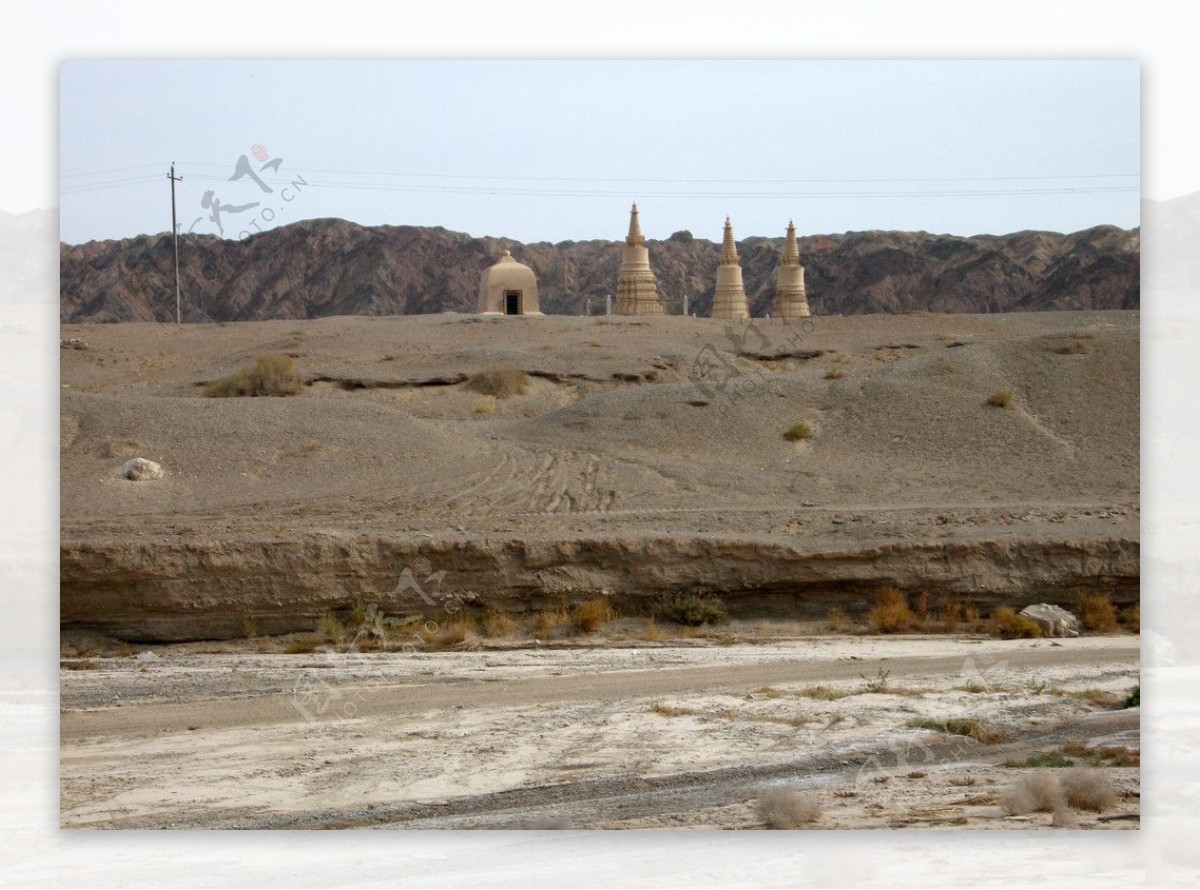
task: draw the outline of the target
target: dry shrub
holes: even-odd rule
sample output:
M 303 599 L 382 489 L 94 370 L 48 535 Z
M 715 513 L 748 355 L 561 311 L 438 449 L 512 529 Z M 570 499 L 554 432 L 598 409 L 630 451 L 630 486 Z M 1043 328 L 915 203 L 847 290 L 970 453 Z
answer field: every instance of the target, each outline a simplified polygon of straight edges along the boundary
M 658 642 L 662 640 L 665 635 L 653 617 L 649 617 L 645 621 L 640 637 L 643 640 L 649 642 Z
M 832 632 L 839 633 L 845 633 L 853 630 L 854 626 L 853 622 L 845 612 L 840 608 L 834 607 L 829 609 L 827 616 L 829 628 Z
M 1068 805 L 1062 805 L 1054 809 L 1051 823 L 1052 827 L 1061 828 L 1072 828 L 1077 827 L 1078 820 L 1075 814 Z
M 807 440 L 814 438 L 814 431 L 811 425 L 805 422 L 801 422 L 795 424 L 784 432 L 784 438 L 790 441 Z
M 927 718 L 915 718 L 909 721 L 909 726 L 931 730 L 948 734 L 966 736 L 974 739 L 982 744 L 995 744 L 1004 740 L 1004 733 L 996 727 L 986 722 L 975 719 L 953 718 L 942 720 Z
M 258 357 L 252 367 L 244 369 L 224 378 L 205 384 L 205 395 L 211 397 L 250 397 L 271 396 L 278 397 L 294 395 L 302 389 L 303 383 L 295 370 L 291 358 L 281 353 L 272 353 Z
M 466 383 L 467 388 L 483 395 L 501 399 L 525 394 L 529 386 L 529 378 L 522 370 L 510 365 L 503 365 L 481 371 L 469 377 Z
M 295 639 L 286 644 L 284 650 L 285 654 L 304 654 L 314 652 L 317 646 L 317 640 L 311 636 L 302 636 Z
M 315 630 L 319 641 L 337 644 L 343 641 L 346 631 L 342 624 L 333 612 L 327 610 L 319 616 Z
M 575 624 L 583 633 L 593 633 L 606 623 L 615 617 L 615 613 L 606 597 L 600 596 L 579 604 L 573 609 L 572 618 Z
M 987 404 L 991 406 L 1007 409 L 1011 407 L 1013 402 L 1012 394 L 1007 391 L 998 391 L 987 398 Z
M 1121 615 L 1121 623 L 1129 630 L 1136 633 L 1140 633 L 1140 607 L 1135 605 L 1124 610 Z
M 1061 782 L 1067 803 L 1078 809 L 1101 812 L 1115 805 L 1118 798 L 1116 791 L 1106 776 L 1094 769 L 1080 767 L 1070 769 L 1063 774 Z
M 692 593 L 677 593 L 659 598 L 652 607 L 653 613 L 652 617 L 690 627 L 696 627 L 723 622 L 727 617 L 724 604 L 718 596 L 712 594 Z
M 992 633 L 1004 639 L 1031 638 L 1038 638 L 1043 636 L 1043 631 L 1040 625 L 1027 616 L 1021 615 L 1008 606 L 1001 606 L 992 613 L 990 627 Z
M 88 659 L 82 660 L 60 660 L 60 670 L 82 671 L 91 670 L 100 670 L 103 666 L 98 662 Z
M 569 623 L 570 619 L 564 606 L 555 608 L 542 610 L 535 614 L 533 620 L 534 632 L 538 638 L 550 638 L 557 631 Z
M 1065 805 L 1065 795 L 1057 777 L 1046 769 L 1023 775 L 1019 782 L 1005 791 L 1000 800 L 1001 807 L 1010 815 L 1022 815 L 1033 812 L 1048 812 L 1060 809 Z
M 256 616 L 249 614 L 243 616 L 242 627 L 242 633 L 244 638 L 249 639 L 253 639 L 258 637 L 258 625 Z
M 968 607 L 964 610 L 963 619 L 972 632 L 980 632 L 984 626 L 983 620 L 978 610 L 972 607 Z
M 1102 633 L 1109 633 L 1114 632 L 1118 629 L 1117 618 L 1117 610 L 1108 597 L 1104 595 L 1082 595 L 1080 602 L 1080 620 L 1086 630 Z
M 821 813 L 821 806 L 815 794 L 787 788 L 768 789 L 759 794 L 756 807 L 759 818 L 771 829 L 792 829 L 817 821 Z
M 489 415 L 495 413 L 496 399 L 492 396 L 482 396 L 474 403 L 474 413 L 479 414 L 484 414 Z
M 651 707 L 652 712 L 661 716 L 673 717 L 688 716 L 696 715 L 698 712 L 692 708 L 666 705 L 660 702 L 655 702 Z
M 484 635 L 489 638 L 509 636 L 515 632 L 518 626 L 517 622 L 508 613 L 501 610 L 489 610 L 483 616 L 481 622 L 481 629 Z
M 433 621 L 427 622 L 420 634 L 424 642 L 430 647 L 448 647 L 457 645 L 465 641 L 468 633 L 473 629 L 473 622 L 464 615 L 444 623 Z
M 841 379 L 846 377 L 846 373 L 840 369 L 830 369 L 825 373 L 824 378 L 829 380 L 836 379 Z
M 910 608 L 903 593 L 896 588 L 886 587 L 880 590 L 876 598 L 876 604 L 867 614 L 868 624 L 875 633 L 900 633 L 911 629 L 915 623 L 916 617 Z
M 956 631 L 960 622 L 962 622 L 964 617 L 962 604 L 957 603 L 948 603 L 942 610 L 940 616 L 940 620 L 943 630 L 947 633 L 952 633 Z

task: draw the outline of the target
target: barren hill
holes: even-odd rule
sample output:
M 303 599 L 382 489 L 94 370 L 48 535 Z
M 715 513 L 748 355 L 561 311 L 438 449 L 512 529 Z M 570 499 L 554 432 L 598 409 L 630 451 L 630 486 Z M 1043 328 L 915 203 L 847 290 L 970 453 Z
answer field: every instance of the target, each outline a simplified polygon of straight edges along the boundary
M 598 305 L 614 290 L 620 259 L 619 240 L 523 244 L 504 238 L 477 238 L 443 229 L 402 226 L 365 227 L 338 219 L 302 221 L 239 241 L 190 234 L 181 241 L 181 273 L 186 319 L 194 321 L 306 319 L 340 315 L 410 315 L 450 311 L 473 312 L 480 273 L 507 249 L 537 272 L 543 312 L 581 315 L 589 297 Z M 1002 236 L 957 236 L 877 231 L 803 237 L 799 240 L 812 309 L 818 315 L 919 311 L 981 313 L 1058 309 L 1133 309 L 1139 307 L 1140 232 L 1101 226 L 1072 234 L 1028 231 Z M 61 319 L 65 322 L 167 321 L 175 318 L 171 237 L 164 233 L 122 240 L 61 246 Z M 685 294 L 694 314 L 709 313 L 720 246 L 684 231 L 650 244 L 652 266 L 670 310 L 678 314 Z M 769 311 L 782 238 L 751 237 L 739 243 L 751 313 L 760 317 Z
M 607 593 L 630 604 L 671 592 L 715 590 L 739 613 L 822 616 L 831 605 L 862 611 L 880 584 L 950 596 L 984 609 L 1001 602 L 1072 601 L 1078 590 L 1103 590 L 1125 605 L 1138 600 L 1139 321 L 1137 312 L 1044 312 L 997 315 L 876 315 L 731 325 L 703 318 L 489 318 L 459 314 L 218 324 L 66 326 L 62 336 L 84 341 L 62 351 L 62 620 L 65 627 L 90 628 L 134 640 L 238 636 L 247 614 L 267 633 L 311 629 L 323 610 L 376 601 L 391 615 L 423 606 L 411 591 L 397 590 L 398 571 L 420 559 L 446 575 L 444 590 L 477 591 L 486 603 L 519 610 Z M 196 384 L 228 374 L 267 352 L 289 352 L 307 385 L 287 398 L 204 398 Z M 515 366 L 530 377 L 527 392 L 495 400 L 470 390 L 468 376 L 502 363 Z M 166 477 L 149 483 L 122 480 L 115 471 L 133 455 L 162 463 Z M 784 431 L 806 423 L 811 437 L 790 441 Z M 997 391 L 1011 394 L 1009 408 L 988 404 Z

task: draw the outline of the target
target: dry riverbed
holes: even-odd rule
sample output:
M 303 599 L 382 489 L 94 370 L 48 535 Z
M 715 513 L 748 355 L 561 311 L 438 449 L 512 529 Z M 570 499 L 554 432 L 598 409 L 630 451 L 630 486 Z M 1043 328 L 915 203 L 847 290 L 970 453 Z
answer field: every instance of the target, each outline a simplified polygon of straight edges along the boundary
M 1012 828 L 1042 827 L 1135 828 L 1139 823 L 1139 709 L 1121 707 L 1139 680 L 1138 637 L 1129 634 L 1062 640 L 997 640 L 966 636 L 880 637 L 810 636 L 753 644 L 690 640 L 559 647 L 512 645 L 474 651 L 275 654 L 238 649 L 201 653 L 195 645 L 164 646 L 129 656 L 63 659 L 61 698 L 61 826 L 68 828 L 341 828 L 763 828 L 757 801 L 773 788 L 798 788 L 817 804 L 816 828 L 925 827 Z M 1002 803 L 1044 754 L 1057 763 L 1093 764 L 1114 797 L 1101 811 L 1008 813 Z

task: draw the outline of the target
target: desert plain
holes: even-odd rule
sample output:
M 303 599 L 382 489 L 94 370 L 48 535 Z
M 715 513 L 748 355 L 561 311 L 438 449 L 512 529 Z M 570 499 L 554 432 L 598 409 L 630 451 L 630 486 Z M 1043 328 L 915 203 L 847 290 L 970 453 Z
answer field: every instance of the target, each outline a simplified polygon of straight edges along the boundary
M 167 827 L 391 828 L 1136 827 L 1138 822 L 1138 656 L 1139 315 L 1136 311 L 826 317 L 729 323 L 698 318 L 410 316 L 188 325 L 64 325 L 62 330 L 61 825 L 72 828 Z M 1074 608 L 1087 596 L 1107 600 L 1122 622 L 1078 637 L 1000 639 L 987 624 L 995 610 L 1044 601 Z M 297 390 L 287 397 L 208 397 L 206 387 L 269 355 L 288 356 Z M 1028 775 L 1070 799 L 1069 775 L 1104 787 L 1102 807 L 1014 805 Z M 882 589 L 898 590 L 916 615 L 899 633 L 873 634 L 869 614 Z M 802 818 L 775 817 L 763 804 L 779 788 L 801 800 Z M 131 482 L 118 470 L 135 456 L 161 464 L 163 478 Z M 714 620 L 673 621 L 669 605 L 719 602 Z M 515 390 L 492 385 L 516 369 Z

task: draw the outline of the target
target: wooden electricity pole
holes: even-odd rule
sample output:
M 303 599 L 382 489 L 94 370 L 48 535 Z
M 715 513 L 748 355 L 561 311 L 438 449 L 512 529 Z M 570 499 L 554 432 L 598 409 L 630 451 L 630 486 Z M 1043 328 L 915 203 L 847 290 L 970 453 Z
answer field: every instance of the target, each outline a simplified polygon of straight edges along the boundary
M 172 219 L 172 229 L 174 245 L 174 276 L 177 324 L 181 324 L 181 307 L 179 273 L 178 227 L 176 219 L 176 199 L 175 182 L 182 181 L 182 177 L 176 177 L 174 163 L 172 163 L 169 175 L 171 183 Z

